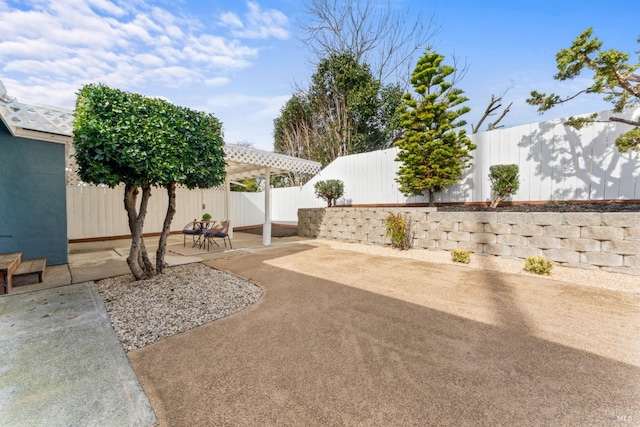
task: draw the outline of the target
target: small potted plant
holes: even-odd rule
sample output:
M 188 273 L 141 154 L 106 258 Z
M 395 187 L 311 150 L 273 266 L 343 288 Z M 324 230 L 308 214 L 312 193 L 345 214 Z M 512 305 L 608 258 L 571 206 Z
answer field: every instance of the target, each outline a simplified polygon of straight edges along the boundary
M 204 213 L 202 216 L 202 220 L 205 221 L 210 221 L 212 217 L 209 213 Z

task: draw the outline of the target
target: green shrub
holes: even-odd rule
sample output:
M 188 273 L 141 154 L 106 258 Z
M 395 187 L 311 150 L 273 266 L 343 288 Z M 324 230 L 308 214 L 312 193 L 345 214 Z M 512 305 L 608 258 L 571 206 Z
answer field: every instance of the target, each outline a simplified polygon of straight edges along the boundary
M 392 247 L 402 250 L 410 249 L 412 243 L 411 220 L 400 213 L 395 214 L 390 212 L 385 221 L 386 235 L 390 237 Z
M 533 273 L 543 275 L 549 275 L 552 269 L 553 265 L 553 260 L 539 256 L 537 257 L 527 257 L 525 261 L 525 271 Z
M 324 200 L 328 203 L 328 207 L 335 206 L 336 200 L 342 196 L 344 192 L 344 183 L 340 180 L 329 180 L 325 181 L 319 181 L 314 184 L 314 187 L 316 196 Z
M 519 187 L 519 167 L 515 164 L 511 164 L 507 165 L 494 165 L 490 166 L 490 171 L 489 178 L 491 182 L 491 188 L 493 195 L 491 206 L 493 208 L 497 207 L 504 199 L 516 193 Z
M 208 213 L 204 213 L 202 216 L 202 220 L 204 221 L 208 221 L 211 220 L 212 216 Z
M 457 248 L 453 248 L 451 251 L 451 255 L 452 261 L 460 263 L 463 263 L 468 264 L 470 261 L 471 252 L 468 250 L 461 249 Z

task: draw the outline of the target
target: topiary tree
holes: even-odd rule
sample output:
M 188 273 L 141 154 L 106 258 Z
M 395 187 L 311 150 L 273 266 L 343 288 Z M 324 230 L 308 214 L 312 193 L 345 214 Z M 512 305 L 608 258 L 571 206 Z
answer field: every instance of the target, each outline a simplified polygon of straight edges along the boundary
M 428 50 L 419 60 L 411 77 L 411 82 L 416 93 L 416 97 L 409 93 L 405 94 L 401 117 L 405 135 L 395 145 L 400 148 L 396 160 L 402 162 L 396 181 L 400 184 L 400 191 L 407 196 L 418 196 L 428 191 L 431 206 L 435 205 L 435 192 L 454 184 L 460 180 L 463 172 L 469 165 L 472 157 L 470 151 L 476 148 L 466 135 L 466 130 L 456 130 L 467 123 L 459 118 L 471 109 L 460 105 L 468 100 L 462 95 L 463 91 L 454 87 L 455 80 L 454 75 L 456 68 L 443 64 L 444 57 L 436 52 Z
M 344 185 L 342 181 L 333 179 L 335 180 L 320 181 L 316 182 L 314 186 L 316 196 L 324 200 L 328 203 L 328 207 L 335 206 L 336 200 L 341 197 L 344 193 Z
M 506 165 L 494 165 L 490 166 L 490 171 L 489 178 L 491 183 L 491 187 L 493 195 L 491 205 L 492 209 L 496 207 L 506 198 L 516 193 L 519 187 L 519 167 L 515 164 L 510 164 Z
M 170 198 L 156 256 L 156 272 L 163 273 L 166 243 L 175 210 L 175 189 L 177 184 L 182 184 L 191 189 L 196 187 L 208 188 L 221 184 L 225 177 L 225 165 L 221 124 L 213 115 L 173 105 L 164 100 L 151 98 L 110 88 L 104 85 L 89 84 L 83 87 L 78 93 L 75 111 L 73 139 L 79 176 L 83 181 L 94 184 L 103 184 L 113 187 L 124 183 L 124 204 L 127 212 L 132 239 L 131 250 L 127 262 L 137 281 L 149 277 L 155 273 L 144 246 L 143 227 L 152 186 L 165 187 Z M 138 211 L 136 199 L 141 188 L 142 196 Z

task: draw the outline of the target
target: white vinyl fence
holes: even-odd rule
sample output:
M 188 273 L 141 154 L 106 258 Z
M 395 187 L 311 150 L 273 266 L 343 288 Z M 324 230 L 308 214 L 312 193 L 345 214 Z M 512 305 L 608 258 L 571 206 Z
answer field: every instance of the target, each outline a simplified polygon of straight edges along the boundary
M 477 148 L 473 153 L 473 165 L 460 183 L 436 194 L 436 202 L 487 201 L 491 199 L 490 182 L 488 178 L 489 166 L 497 164 L 518 164 L 520 173 L 520 190 L 512 197 L 515 201 L 640 199 L 640 158 L 636 152 L 620 154 L 615 146 L 615 140 L 618 135 L 632 128 L 628 125 L 609 123 L 597 123 L 578 131 L 563 125 L 561 120 L 553 120 L 470 135 Z M 304 190 L 313 193 L 313 183 L 318 180 L 341 179 L 345 185 L 343 204 L 376 204 L 428 202 L 428 196 L 419 198 L 405 198 L 398 190 L 398 185 L 395 180 L 399 165 L 395 160 L 397 148 L 339 158 L 328 166 L 309 183 Z M 627 118 L 640 117 L 640 109 L 626 114 Z M 601 117 L 608 117 L 609 112 L 602 112 Z
M 640 159 L 637 153 L 620 154 L 615 147 L 615 137 L 631 128 L 622 124 L 598 123 L 578 131 L 565 126 L 560 119 L 475 134 L 471 136 L 478 148 L 473 152 L 473 165 L 460 183 L 436 195 L 436 202 L 490 201 L 489 166 L 497 164 L 518 164 L 520 172 L 520 189 L 510 200 L 519 201 L 640 199 Z M 345 194 L 338 204 L 395 204 L 428 202 L 428 197 L 407 198 L 401 194 L 395 179 L 400 164 L 396 162 L 397 148 L 338 158 L 302 187 L 272 189 L 272 222 L 296 222 L 298 208 L 324 207 L 324 202 L 314 195 L 314 185 L 318 180 L 339 179 L 345 183 Z M 122 235 L 129 234 L 123 202 L 123 188 L 68 187 L 67 194 L 69 240 Z M 219 190 L 177 190 L 177 212 L 172 224 L 172 231 L 179 231 L 187 223 L 207 212 L 215 219 L 223 219 L 225 212 L 225 193 Z M 261 224 L 264 220 L 264 192 L 256 193 L 231 192 L 230 219 L 233 227 Z M 154 189 L 145 223 L 145 232 L 160 232 L 166 211 L 167 197 L 163 189 Z M 629 118 L 640 118 L 640 109 L 625 114 Z M 611 113 L 603 112 L 601 116 L 605 119 Z
M 68 186 L 67 191 L 67 205 L 68 239 L 83 239 L 101 237 L 129 235 L 127 215 L 124 206 L 124 187 L 112 189 L 94 186 Z M 189 222 L 200 218 L 203 213 L 210 213 L 214 219 L 223 219 L 225 212 L 225 195 L 223 191 L 209 190 L 191 191 L 184 189 L 178 189 L 176 196 L 177 211 L 172 222 L 172 231 L 179 231 Z M 149 203 L 144 228 L 144 232 L 161 232 L 168 203 L 168 197 L 164 189 L 154 188 Z

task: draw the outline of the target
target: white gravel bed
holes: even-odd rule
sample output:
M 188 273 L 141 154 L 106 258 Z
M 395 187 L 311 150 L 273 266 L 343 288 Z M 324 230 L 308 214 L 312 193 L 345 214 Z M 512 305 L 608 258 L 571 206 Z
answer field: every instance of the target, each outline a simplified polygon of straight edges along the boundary
M 442 250 L 412 249 L 401 251 L 390 246 L 372 245 L 325 239 L 316 239 L 315 242 L 327 245 L 333 248 L 381 256 L 388 256 L 412 259 L 433 263 L 453 264 L 464 267 L 477 268 L 507 273 L 527 275 L 535 277 L 540 277 L 580 285 L 631 293 L 640 293 L 640 276 L 629 274 L 610 272 L 594 269 L 584 269 L 554 265 L 549 276 L 542 276 L 524 271 L 525 260 L 519 259 L 512 259 L 480 254 L 472 254 L 470 264 L 457 263 L 451 260 L 451 252 Z
M 201 325 L 237 312 L 256 302 L 262 296 L 262 289 L 254 284 L 224 272 L 209 267 L 200 263 L 196 263 L 167 268 L 166 273 L 148 280 L 136 281 L 132 275 L 119 276 L 96 282 L 97 288 L 104 302 L 114 329 L 125 351 L 128 352 L 153 343 L 163 338 L 189 330 Z

